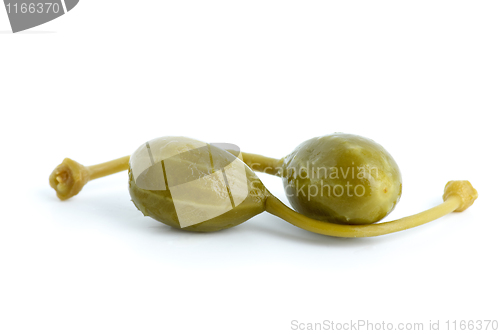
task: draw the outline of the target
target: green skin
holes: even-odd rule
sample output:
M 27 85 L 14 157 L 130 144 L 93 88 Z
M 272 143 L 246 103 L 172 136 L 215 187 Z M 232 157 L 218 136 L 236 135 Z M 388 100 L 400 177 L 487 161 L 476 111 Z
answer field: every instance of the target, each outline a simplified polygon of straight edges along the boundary
M 443 203 L 420 213 L 396 220 L 378 224 L 371 224 L 385 217 L 395 206 L 401 195 L 401 176 L 395 161 L 381 146 L 370 140 L 359 136 L 343 134 L 335 134 L 312 139 L 301 144 L 291 154 L 280 160 L 247 153 L 237 154 L 186 137 L 160 137 L 141 145 L 131 157 L 127 156 L 104 163 L 87 167 L 67 158 L 51 174 L 48 180 L 62 201 L 77 195 L 87 181 L 129 169 L 129 192 L 136 207 L 146 215 L 175 228 L 181 228 L 188 231 L 205 232 L 217 231 L 238 225 L 260 213 L 266 211 L 296 226 L 312 232 L 330 236 L 347 238 L 370 237 L 401 231 L 424 224 L 452 212 L 466 210 L 477 198 L 477 192 L 468 181 L 451 181 L 446 184 Z M 249 166 L 260 172 L 281 176 L 292 204 L 301 214 L 289 208 L 268 192 Z M 246 164 L 236 158 L 241 157 Z
M 289 200 L 294 209 L 308 217 L 323 221 L 344 224 L 369 224 L 379 221 L 393 210 L 401 195 L 401 174 L 395 161 L 385 149 L 373 141 L 360 136 L 345 134 L 334 134 L 308 140 L 300 145 L 289 155 L 282 159 L 282 165 L 278 168 Z M 195 225 L 183 227 L 182 230 L 201 232 L 212 232 L 232 227 L 242 223 L 265 210 L 266 198 L 270 195 L 260 180 L 249 167 L 245 165 L 246 180 L 249 191 L 247 198 L 236 207 L 219 216 Z M 145 190 L 135 183 L 131 168 L 129 168 L 129 191 L 133 202 L 142 213 L 172 227 L 181 229 L 169 188 L 165 190 Z M 179 173 L 180 178 L 190 174 L 190 168 L 196 170 L 209 170 L 207 161 L 197 159 L 196 155 L 184 157 L 177 159 L 168 159 L 169 167 L 188 173 Z M 235 157 L 228 152 L 212 146 L 212 160 L 224 165 Z M 138 180 L 154 182 L 153 167 L 143 171 Z M 175 141 L 181 151 L 187 145 L 182 137 L 175 137 Z M 202 196 L 206 188 L 192 193 L 193 204 L 197 197 Z M 132 154 L 131 161 L 135 158 Z
M 242 223 L 265 210 L 265 202 L 268 192 L 260 180 L 250 168 L 245 165 L 246 179 L 249 193 L 245 200 L 231 210 L 226 212 L 219 216 L 195 225 L 188 226 L 181 228 L 185 231 L 204 232 L 212 232 L 233 227 Z M 145 190 L 136 185 L 132 172 L 129 166 L 129 190 L 132 200 L 135 205 L 145 216 L 149 216 L 165 224 L 175 228 L 181 229 L 169 188 L 165 190 Z M 230 153 L 216 147 L 211 147 L 213 159 L 218 161 L 223 164 L 234 159 Z M 169 160 L 169 168 L 179 168 L 186 169 L 186 161 L 175 161 Z M 208 171 L 209 167 L 206 161 L 200 161 L 194 165 L 189 163 L 192 168 Z M 148 177 L 148 169 L 141 174 L 141 176 Z M 193 192 L 193 198 L 196 198 L 197 194 Z M 133 154 L 131 160 L 135 158 Z M 200 193 L 204 190 L 200 188 Z
M 381 220 L 392 211 L 400 198 L 402 190 L 402 182 L 400 170 L 392 157 L 383 147 L 371 140 L 360 136 L 340 133 L 310 139 L 300 145 L 290 154 L 284 158 L 279 173 L 282 177 L 283 182 L 289 201 L 294 209 L 310 218 L 334 223 L 347 224 L 370 224 Z

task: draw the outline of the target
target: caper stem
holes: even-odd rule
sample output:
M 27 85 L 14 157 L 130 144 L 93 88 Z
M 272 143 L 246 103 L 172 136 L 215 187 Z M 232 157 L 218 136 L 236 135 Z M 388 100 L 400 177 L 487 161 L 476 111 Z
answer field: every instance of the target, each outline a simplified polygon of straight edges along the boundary
M 370 237 L 382 235 L 400 231 L 415 227 L 439 218 L 447 214 L 456 210 L 462 203 L 462 199 L 457 195 L 450 196 L 442 203 L 432 208 L 417 214 L 392 221 L 377 224 L 357 225 L 343 225 L 320 221 L 309 218 L 296 212 L 288 207 L 271 194 L 266 201 L 266 210 L 270 213 L 281 218 L 290 223 L 303 229 L 316 233 L 330 236 L 350 238 L 366 237 Z
M 100 164 L 89 166 L 84 166 L 69 158 L 64 159 L 63 162 L 54 169 L 49 178 L 49 182 L 52 188 L 54 188 L 59 199 L 66 200 L 78 194 L 88 181 L 116 173 L 122 171 L 127 170 L 130 156 L 127 156 Z
M 128 169 L 129 159 L 130 161 L 130 156 L 124 156 L 124 157 L 96 165 L 88 166 L 89 171 L 90 175 L 90 180 L 92 180 L 113 174 L 123 171 Z
M 266 173 L 272 175 L 279 175 L 279 169 L 281 166 L 281 160 L 260 155 L 256 154 L 242 152 L 243 161 L 254 171 Z

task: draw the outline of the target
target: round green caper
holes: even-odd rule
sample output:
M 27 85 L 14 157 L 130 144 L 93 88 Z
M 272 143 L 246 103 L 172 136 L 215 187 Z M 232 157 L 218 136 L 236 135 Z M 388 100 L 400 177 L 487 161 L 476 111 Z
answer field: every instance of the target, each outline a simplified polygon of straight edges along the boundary
M 369 139 L 355 135 L 338 133 L 308 140 L 300 145 L 284 158 L 282 179 L 291 205 L 299 212 L 315 219 L 337 223 L 352 224 L 367 224 L 376 222 L 382 219 L 393 210 L 400 198 L 402 190 L 402 183 L 401 174 L 397 164 L 390 154 L 380 145 Z
M 292 153 L 279 160 L 248 154 L 243 155 L 245 161 L 255 170 L 281 176 L 286 193 L 290 203 L 295 210 L 311 218 L 323 221 L 342 224 L 370 224 L 381 220 L 391 212 L 399 201 L 402 190 L 401 173 L 394 159 L 383 147 L 372 140 L 356 135 L 339 133 L 313 138 L 304 142 L 295 148 Z

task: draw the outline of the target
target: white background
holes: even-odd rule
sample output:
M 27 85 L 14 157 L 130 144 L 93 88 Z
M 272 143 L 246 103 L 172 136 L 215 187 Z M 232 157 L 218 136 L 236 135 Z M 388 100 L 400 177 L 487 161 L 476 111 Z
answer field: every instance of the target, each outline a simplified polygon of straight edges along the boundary
M 175 1 L 83 0 L 72 11 L 58 19 L 20 34 L 12 34 L 5 10 L 0 8 L 1 215 L 0 232 L 0 333 L 293 333 L 291 322 L 356 321 L 407 323 L 438 321 L 443 332 L 447 321 L 499 319 L 499 308 L 498 117 L 500 106 L 500 3 L 496 1 L 236 1 Z M 129 200 L 126 172 L 90 182 L 78 196 L 66 202 L 59 201 L 48 184 L 49 172 L 67 156 L 88 165 L 130 154 L 143 142 L 163 135 L 182 135 L 209 142 L 233 142 L 246 151 L 277 157 L 284 156 L 305 139 L 338 131 L 363 135 L 383 145 L 394 156 L 403 174 L 403 196 L 388 220 L 410 215 L 440 203 L 445 183 L 454 179 L 469 179 L 480 194 L 476 203 L 464 213 L 455 213 L 418 228 L 386 236 L 357 240 L 332 238 L 303 231 L 265 212 L 233 229 L 211 234 L 197 234 L 174 230 L 141 214 Z M 280 179 L 265 175 L 261 177 L 270 191 L 286 202 Z

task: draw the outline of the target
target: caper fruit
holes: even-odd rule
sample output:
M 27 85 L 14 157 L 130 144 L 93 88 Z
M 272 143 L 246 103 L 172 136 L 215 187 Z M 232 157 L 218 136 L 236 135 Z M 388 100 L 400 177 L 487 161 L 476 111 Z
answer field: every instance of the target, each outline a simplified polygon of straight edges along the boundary
M 142 213 L 170 226 L 190 231 L 211 232 L 235 226 L 264 211 L 264 204 L 266 196 L 266 190 L 261 181 L 248 166 L 232 154 L 222 148 L 184 137 L 163 137 L 149 141 L 138 148 L 130 157 L 129 180 L 129 191 L 133 202 Z
M 393 209 L 401 193 L 401 179 L 398 167 L 388 153 L 372 141 L 358 136 L 336 134 L 306 141 L 284 159 L 278 160 L 250 154 L 243 154 L 211 144 L 183 137 L 163 137 L 152 140 L 139 147 L 131 157 L 127 156 L 104 163 L 87 167 L 67 158 L 50 174 L 49 182 L 61 200 L 66 200 L 78 194 L 86 183 L 92 180 L 129 169 L 129 192 L 136 207 L 144 214 L 173 227 L 189 231 L 212 232 L 235 226 L 264 211 L 271 213 L 296 226 L 315 233 L 339 237 L 364 237 L 381 235 L 396 232 L 420 225 L 454 211 L 463 211 L 475 201 L 478 194 L 468 181 L 450 181 L 446 186 L 442 204 L 418 214 L 392 221 L 378 224 L 369 224 L 385 215 Z M 300 187 L 324 183 L 333 187 L 348 186 L 347 181 L 352 182 L 352 189 L 356 195 L 356 186 L 365 186 L 368 190 L 357 198 L 353 196 L 321 196 L 319 200 L 312 201 L 311 186 L 304 194 L 293 196 L 291 202 L 300 210 L 327 221 L 313 219 L 291 210 L 270 193 L 255 174 L 241 159 L 245 160 L 257 170 L 283 176 L 285 186 Z M 301 180 L 300 173 L 308 172 L 303 167 L 309 163 L 316 168 L 327 167 L 343 167 L 343 182 L 334 177 L 308 176 Z M 346 171 L 346 167 L 368 167 L 368 174 L 358 178 Z M 381 169 L 376 173 L 372 169 L 376 167 Z M 294 180 L 299 180 L 296 186 Z
M 382 219 L 392 211 L 400 199 L 402 188 L 401 173 L 394 159 L 382 146 L 371 140 L 360 136 L 340 133 L 313 138 L 302 143 L 283 159 L 281 175 L 288 198 L 294 209 L 307 216 L 319 220 L 344 224 L 368 224 L 376 222 Z

